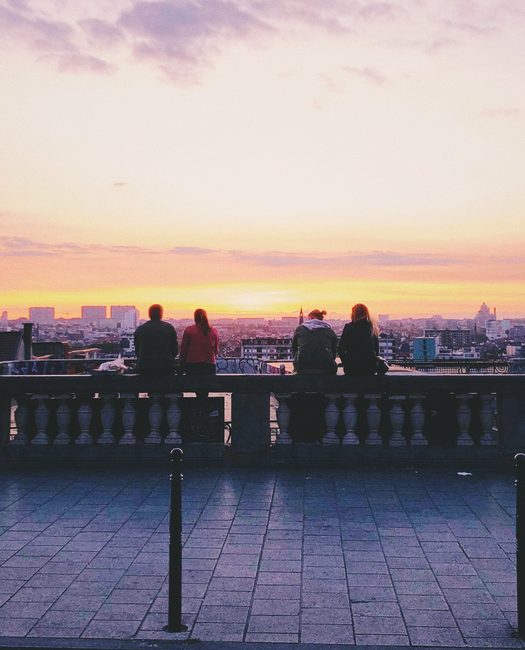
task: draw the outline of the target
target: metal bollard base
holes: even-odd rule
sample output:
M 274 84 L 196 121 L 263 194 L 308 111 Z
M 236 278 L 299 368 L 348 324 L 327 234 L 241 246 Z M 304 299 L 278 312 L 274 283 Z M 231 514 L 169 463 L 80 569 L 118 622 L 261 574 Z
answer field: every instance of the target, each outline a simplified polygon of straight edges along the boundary
M 163 631 L 171 633 L 176 633 L 183 632 L 188 630 L 188 626 L 187 626 L 183 624 L 179 624 L 181 625 L 171 627 L 170 625 L 167 625 L 163 627 Z

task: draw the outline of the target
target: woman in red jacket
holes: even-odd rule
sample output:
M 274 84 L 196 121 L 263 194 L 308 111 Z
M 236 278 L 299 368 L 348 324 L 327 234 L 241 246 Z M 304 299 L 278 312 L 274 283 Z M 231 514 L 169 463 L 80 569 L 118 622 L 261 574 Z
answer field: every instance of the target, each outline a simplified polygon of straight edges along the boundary
M 184 372 L 188 375 L 212 375 L 216 374 L 216 354 L 218 354 L 218 348 L 219 342 L 217 330 L 210 325 L 206 311 L 202 309 L 197 309 L 194 314 L 195 325 L 190 326 L 186 328 L 183 334 L 180 352 L 180 372 Z M 199 392 L 198 396 L 207 397 L 208 393 Z

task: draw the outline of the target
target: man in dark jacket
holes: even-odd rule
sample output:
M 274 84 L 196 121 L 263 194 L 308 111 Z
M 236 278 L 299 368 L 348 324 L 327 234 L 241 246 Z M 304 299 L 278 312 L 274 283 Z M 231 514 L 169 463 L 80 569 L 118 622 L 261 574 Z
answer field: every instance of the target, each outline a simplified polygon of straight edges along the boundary
M 155 304 L 149 308 L 150 320 L 138 327 L 134 333 L 135 347 L 137 358 L 137 372 L 142 375 L 160 377 L 173 375 L 175 370 L 175 358 L 178 352 L 177 334 L 173 326 L 166 322 L 162 321 L 163 309 L 161 305 Z
M 309 320 L 296 328 L 292 343 L 292 350 L 294 354 L 294 368 L 298 374 L 337 374 L 337 366 L 335 359 L 337 352 L 337 337 L 330 325 L 322 320 L 327 311 L 314 310 L 307 315 Z

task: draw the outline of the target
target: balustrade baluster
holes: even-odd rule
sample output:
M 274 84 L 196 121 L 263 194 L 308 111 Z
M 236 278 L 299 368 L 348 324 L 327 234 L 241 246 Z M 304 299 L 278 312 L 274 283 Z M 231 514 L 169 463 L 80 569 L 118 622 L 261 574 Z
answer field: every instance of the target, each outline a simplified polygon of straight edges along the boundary
M 28 441 L 26 433 L 29 419 L 29 404 L 30 395 L 18 395 L 16 397 L 17 407 L 14 414 L 17 429 L 17 433 L 10 444 L 17 445 L 27 445 Z
M 133 394 L 126 394 L 122 393 L 121 396 L 124 400 L 125 404 L 122 413 L 122 421 L 124 429 L 124 434 L 118 443 L 122 445 L 124 444 L 129 445 L 136 444 L 136 439 L 134 435 L 134 430 L 136 419 L 136 409 L 134 403 L 134 398 L 137 396 Z
M 341 444 L 335 432 L 339 416 L 339 411 L 337 407 L 336 402 L 338 395 L 329 394 L 325 396 L 328 400 L 328 404 L 325 409 L 324 413 L 327 432 L 323 439 L 323 444 Z
M 42 445 L 49 444 L 49 437 L 47 434 L 47 429 L 49 421 L 49 408 L 47 407 L 46 400 L 48 399 L 48 395 L 44 394 L 36 394 L 33 396 L 37 399 L 38 405 L 35 414 L 35 418 L 37 430 L 36 436 L 32 439 L 31 444 Z
M 92 395 L 83 395 L 78 397 L 81 401 L 81 405 L 78 411 L 78 420 L 81 433 L 74 443 L 79 444 L 92 444 L 92 437 L 90 434 L 90 428 L 92 417 L 92 410 L 90 402 Z
M 415 400 L 410 412 L 411 422 L 412 422 L 413 434 L 410 441 L 412 446 L 419 446 L 428 445 L 428 441 L 422 433 L 425 420 L 425 411 L 422 405 L 422 402 L 425 397 L 424 395 L 410 395 L 410 399 Z
M 406 441 L 402 434 L 402 430 L 404 421 L 404 412 L 401 404 L 407 398 L 404 396 L 390 396 L 389 399 L 393 401 L 394 404 L 390 411 L 390 420 L 392 428 L 392 434 L 389 440 L 389 446 L 406 446 Z
M 482 394 L 480 397 L 482 401 L 482 405 L 480 411 L 480 416 L 483 434 L 480 439 L 480 445 L 489 445 L 493 446 L 498 444 L 496 431 L 493 429 L 494 419 L 494 395 L 490 394 Z
M 461 395 L 457 395 L 457 398 L 460 402 L 456 414 L 458 425 L 460 430 L 460 434 L 455 443 L 459 446 L 474 445 L 474 441 L 468 433 L 471 419 L 471 412 L 467 402 L 472 398 L 472 394 L 463 394 Z
M 168 436 L 165 439 L 163 443 L 177 445 L 181 444 L 181 438 L 178 432 L 181 418 L 181 412 L 179 404 L 179 400 L 182 396 L 182 393 L 173 393 L 165 395 L 169 402 L 169 406 L 167 410 L 167 417 L 169 432 Z
M 292 441 L 288 433 L 288 431 L 290 420 L 290 413 L 289 404 L 290 394 L 275 394 L 275 398 L 277 399 L 279 404 L 276 413 L 277 420 L 279 428 L 279 432 L 276 437 L 276 444 L 291 444 Z
M 378 402 L 382 396 L 379 394 L 368 394 L 364 396 L 370 400 L 370 404 L 367 411 L 367 420 L 369 428 L 369 433 L 365 440 L 365 445 L 382 445 L 382 439 L 379 433 L 379 429 L 381 417 L 381 413 Z
M 58 395 L 54 398 L 60 400 L 60 405 L 56 412 L 56 419 L 59 432 L 52 444 L 59 445 L 70 444 L 71 441 L 68 433 L 71 417 L 71 394 L 65 394 L 63 395 Z
M 98 444 L 110 444 L 115 443 L 115 437 L 112 432 L 115 416 L 115 409 L 113 405 L 113 401 L 115 394 L 107 393 L 109 394 L 100 394 L 103 401 L 103 406 L 101 410 L 101 420 L 103 431 L 98 440 Z
M 152 401 L 149 411 L 150 434 L 145 439 L 144 443 L 150 443 L 157 444 L 161 443 L 161 437 L 159 432 L 162 420 L 163 410 L 160 403 L 161 395 L 150 393 L 150 397 Z
M 343 396 L 346 404 L 343 413 L 343 418 L 346 432 L 342 442 L 345 445 L 359 445 L 359 440 L 355 433 L 358 412 L 355 405 L 358 395 L 356 394 L 344 394 Z

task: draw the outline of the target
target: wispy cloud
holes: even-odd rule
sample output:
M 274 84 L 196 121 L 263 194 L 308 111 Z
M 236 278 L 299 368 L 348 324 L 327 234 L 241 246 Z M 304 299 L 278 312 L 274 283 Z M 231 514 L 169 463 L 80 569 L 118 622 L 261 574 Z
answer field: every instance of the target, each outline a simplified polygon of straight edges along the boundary
M 388 83 L 388 79 L 382 72 L 375 68 L 371 67 L 365 67 L 361 68 L 348 66 L 343 67 L 344 72 L 354 75 L 356 75 L 375 85 L 384 85 Z

